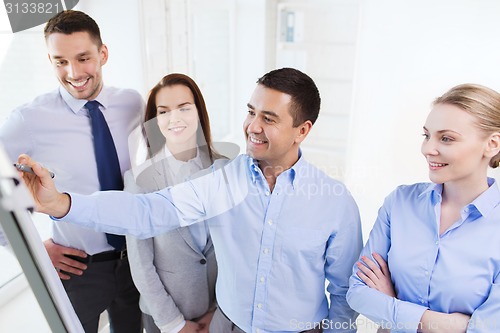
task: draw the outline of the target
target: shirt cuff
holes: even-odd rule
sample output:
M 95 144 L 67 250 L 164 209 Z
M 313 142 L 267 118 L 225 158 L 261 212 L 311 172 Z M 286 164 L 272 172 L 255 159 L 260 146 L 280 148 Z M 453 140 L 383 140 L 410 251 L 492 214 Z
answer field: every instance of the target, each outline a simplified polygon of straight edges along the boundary
M 52 219 L 54 221 L 60 221 L 64 219 L 69 213 L 71 211 L 72 203 L 72 199 L 71 195 L 67 192 L 63 192 L 63 194 L 66 194 L 68 196 L 69 200 L 69 209 L 67 213 L 65 215 L 58 218 L 51 215 L 49 215 L 50 219 Z
M 169 323 L 162 326 L 159 326 L 161 333 L 177 333 L 185 326 L 186 322 L 184 319 L 183 315 L 179 315 L 179 316 Z
M 397 305 L 399 308 L 397 318 L 396 325 L 405 331 L 408 330 L 414 332 L 418 329 L 420 325 L 420 321 L 424 313 L 429 308 L 416 304 L 402 301 L 398 301 Z

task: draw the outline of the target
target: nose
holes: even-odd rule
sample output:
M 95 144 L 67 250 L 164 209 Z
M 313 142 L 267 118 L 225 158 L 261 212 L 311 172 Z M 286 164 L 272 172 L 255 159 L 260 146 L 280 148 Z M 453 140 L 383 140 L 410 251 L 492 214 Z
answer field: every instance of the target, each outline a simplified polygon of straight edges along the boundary
M 258 117 L 256 117 L 252 118 L 248 117 L 246 123 L 246 132 L 249 133 L 261 133 L 262 131 L 262 126 L 260 121 Z
M 69 78 L 74 80 L 78 80 L 83 72 L 81 69 L 81 65 L 77 62 L 75 63 L 73 62 L 68 64 L 68 74 Z
M 421 153 L 425 156 L 431 155 L 432 156 L 437 155 L 438 153 L 437 146 L 435 142 L 432 138 L 428 138 L 430 139 L 424 139 L 424 141 L 422 143 L 421 149 Z
M 176 123 L 180 122 L 180 111 L 179 109 L 176 109 L 172 110 L 168 113 L 169 117 L 169 122 L 172 123 Z

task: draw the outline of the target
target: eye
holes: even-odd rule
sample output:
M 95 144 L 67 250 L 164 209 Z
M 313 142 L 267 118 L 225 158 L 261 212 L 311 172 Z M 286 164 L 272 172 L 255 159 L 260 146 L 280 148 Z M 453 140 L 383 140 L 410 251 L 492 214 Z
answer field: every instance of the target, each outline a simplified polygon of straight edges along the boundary
M 188 111 L 191 109 L 188 107 L 185 107 L 178 109 L 182 112 Z
M 248 115 L 251 116 L 255 116 L 255 112 L 252 110 L 248 110 Z
M 168 114 L 166 113 L 170 112 L 170 110 L 162 109 L 158 109 L 157 112 L 158 115 Z
M 441 139 L 442 142 L 446 142 L 445 143 L 454 141 L 451 137 L 445 136 L 444 135 Z
M 80 61 L 81 62 L 85 62 L 89 60 L 89 58 L 87 57 L 85 58 L 80 58 L 79 62 Z
M 56 66 L 62 66 L 66 64 L 67 62 L 64 60 L 56 60 L 55 62 Z
M 273 123 L 274 121 L 274 120 L 268 117 L 264 117 L 265 122 L 269 123 Z
M 422 135 L 424 138 L 424 140 L 428 141 L 430 137 L 429 134 L 425 133 L 422 134 Z

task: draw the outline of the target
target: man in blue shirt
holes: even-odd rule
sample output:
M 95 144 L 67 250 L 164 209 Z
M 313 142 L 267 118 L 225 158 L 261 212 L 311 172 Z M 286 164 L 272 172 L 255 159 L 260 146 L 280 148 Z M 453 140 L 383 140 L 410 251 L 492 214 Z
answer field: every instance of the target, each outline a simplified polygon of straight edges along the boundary
M 25 155 L 18 160 L 31 166 L 40 178 L 25 173 L 24 177 L 37 200 L 38 210 L 74 223 L 101 231 L 148 237 L 180 227 L 201 221 L 207 219 L 215 250 L 219 268 L 216 290 L 219 307 L 211 323 L 210 331 L 219 333 L 232 332 L 355 332 L 356 313 L 347 305 L 346 296 L 351 269 L 362 247 L 361 229 L 358 209 L 353 198 L 343 184 L 331 178 L 305 160 L 299 148 L 301 142 L 307 137 L 319 113 L 320 99 L 318 89 L 310 77 L 296 69 L 284 68 L 269 72 L 257 81 L 257 86 L 248 104 L 248 114 L 243 126 L 247 145 L 246 153 L 229 162 L 217 161 L 205 175 L 152 194 L 135 195 L 109 191 L 87 196 L 57 192 L 47 172 Z M 329 281 L 330 305 L 325 293 L 325 280 Z
M 14 110 L 0 128 L 0 139 L 13 162 L 22 153 L 28 153 L 55 172 L 57 186 L 63 190 L 90 194 L 100 189 L 91 124 L 86 103 L 92 99 L 99 102 L 113 139 L 122 173 L 130 168 L 128 137 L 131 131 L 138 125 L 143 114 L 144 103 L 138 91 L 111 87 L 103 85 L 102 68 L 108 60 L 108 49 L 102 42 L 98 25 L 92 18 L 80 11 L 67 10 L 60 13 L 47 22 L 44 31 L 49 58 L 60 85 L 57 89 L 42 95 Z M 87 229 L 67 223 L 53 223 L 52 236 L 44 244 L 86 333 L 97 333 L 100 314 L 107 309 L 112 330 L 116 333 L 141 333 L 141 312 L 138 305 L 139 294 L 133 283 L 125 252 L 116 250 L 108 243 L 105 233 Z

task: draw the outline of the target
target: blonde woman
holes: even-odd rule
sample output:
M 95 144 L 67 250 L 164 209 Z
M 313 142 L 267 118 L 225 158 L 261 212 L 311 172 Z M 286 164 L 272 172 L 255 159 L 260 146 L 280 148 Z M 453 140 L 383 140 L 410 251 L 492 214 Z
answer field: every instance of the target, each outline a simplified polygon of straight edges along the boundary
M 435 100 L 423 128 L 423 141 L 421 151 L 428 163 L 430 183 L 398 186 L 385 200 L 367 243 L 354 267 L 347 298 L 351 307 L 355 310 L 394 332 L 498 332 L 500 328 L 500 193 L 496 180 L 487 177 L 487 167 L 498 167 L 500 159 L 500 94 L 481 85 L 463 84 L 453 88 Z

